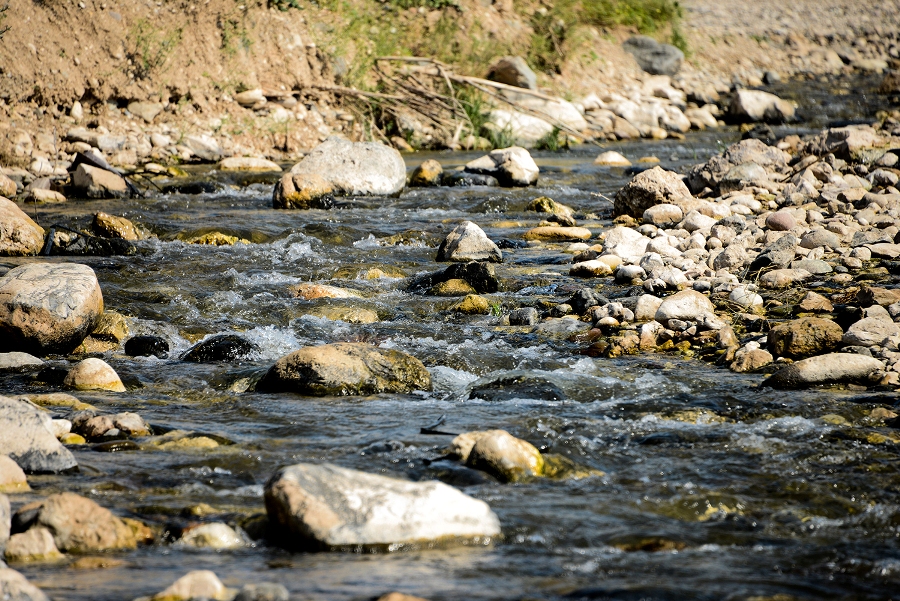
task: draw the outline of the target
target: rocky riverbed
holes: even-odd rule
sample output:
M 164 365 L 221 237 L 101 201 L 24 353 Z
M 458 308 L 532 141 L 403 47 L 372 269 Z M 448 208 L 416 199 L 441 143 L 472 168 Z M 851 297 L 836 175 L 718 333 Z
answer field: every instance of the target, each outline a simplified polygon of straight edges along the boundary
M 66 203 L 1 201 L 5 274 L 0 279 L 0 450 L 0 541 L 11 569 L 0 569 L 0 589 L 26 599 L 287 599 L 363 599 L 396 590 L 432 599 L 459 598 L 888 598 L 897 587 L 896 389 L 900 382 L 900 295 L 897 291 L 900 116 L 884 111 L 864 124 L 813 128 L 805 123 L 711 130 L 553 153 L 511 148 L 486 152 L 404 155 L 382 144 L 330 139 L 294 165 L 208 166 L 130 176 L 109 165 L 101 148 L 74 147 Z M 825 97 L 811 88 L 794 90 L 804 116 Z M 10 195 L 36 179 L 33 174 L 5 184 Z

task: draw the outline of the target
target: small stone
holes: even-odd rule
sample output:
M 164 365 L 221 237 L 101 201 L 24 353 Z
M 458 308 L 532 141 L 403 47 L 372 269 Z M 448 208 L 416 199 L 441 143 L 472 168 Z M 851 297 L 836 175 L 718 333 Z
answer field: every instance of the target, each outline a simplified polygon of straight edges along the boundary
M 642 216 L 645 210 L 655 205 L 667 203 L 672 205 L 670 201 L 692 198 L 690 191 L 677 173 L 664 170 L 658 166 L 638 174 L 627 184 L 616 193 L 613 212 L 615 216 L 626 214 L 636 218 Z
M 185 361 L 199 363 L 224 362 L 244 361 L 257 357 L 260 352 L 260 347 L 255 343 L 240 336 L 231 333 L 213 336 L 198 343 L 185 352 L 181 359 Z
M 289 601 L 290 596 L 288 591 L 283 585 L 275 583 L 256 583 L 244 585 L 233 601 Z
M 807 317 L 776 325 L 770 331 L 768 335 L 768 345 L 774 356 L 801 357 L 821 354 L 835 350 L 840 343 L 844 333 L 840 326 L 834 322 L 826 319 L 811 317 Z
M 357 291 L 324 284 L 306 283 L 302 283 L 289 287 L 294 296 L 306 300 L 311 300 L 323 298 L 335 298 L 339 299 L 354 298 L 358 298 L 361 296 Z
M 730 365 L 730 370 L 740 373 L 751 372 L 761 368 L 772 363 L 774 359 L 770 353 L 761 349 L 741 349 L 735 353 L 734 361 Z
M 19 466 L 16 462 L 6 455 L 0 455 L 0 493 L 9 493 L 26 492 L 30 490 L 24 471 Z M 2 536 L 2 525 L 0 525 L 0 536 Z M 3 544 L 0 544 L 1 549 Z
M 606 262 L 596 259 L 573 264 L 569 271 L 569 275 L 576 277 L 602 277 L 612 275 L 612 270 Z
M 203 524 L 186 530 L 179 540 L 184 544 L 195 547 L 218 549 L 232 549 L 239 548 L 244 546 L 244 542 L 241 536 L 232 528 L 226 524 L 219 522 L 212 522 Z
M 819 312 L 828 313 L 834 310 L 833 304 L 825 297 L 817 293 L 809 291 L 798 306 L 801 311 L 808 312 Z
M 25 369 L 39 366 L 45 364 L 42 360 L 30 354 L 18 352 L 12 352 L 8 353 L 0 353 L 0 371 L 19 371 Z
M 440 185 L 443 173 L 443 169 L 440 163 L 434 159 L 430 159 L 425 161 L 417 167 L 414 170 L 410 177 L 410 181 L 409 185 L 412 187 L 432 187 Z
M 502 430 L 467 432 L 456 437 L 451 443 L 450 453 L 457 456 L 469 466 L 489 473 L 504 482 L 514 482 L 524 477 L 536 477 L 542 475 L 544 462 L 539 450 L 526 441 L 517 438 Z
M 786 288 L 811 277 L 812 274 L 805 270 L 801 269 L 778 269 L 767 272 L 760 277 L 759 282 L 762 287 L 772 289 L 779 289 Z
M 511 326 L 532 326 L 539 322 L 539 314 L 536 308 L 530 307 L 525 308 L 516 309 L 509 312 L 509 322 Z
M 662 203 L 652 206 L 644 211 L 643 216 L 644 221 L 661 227 L 668 226 L 681 222 L 684 217 L 682 209 L 675 205 Z
M 124 348 L 125 354 L 132 357 L 139 356 L 154 356 L 161 359 L 167 358 L 169 353 L 169 342 L 160 336 L 136 336 L 126 341 Z
M 502 253 L 495 243 L 489 239 L 481 228 L 471 221 L 464 221 L 447 235 L 439 247 L 436 259 L 439 262 L 451 261 L 460 262 L 479 261 L 502 262 Z
M 516 146 L 508 148 L 495 150 L 485 156 L 468 163 L 464 168 L 468 172 L 496 177 L 502 186 L 529 186 L 537 184 L 539 169 L 531 156 L 526 149 Z
M 334 187 L 323 177 L 314 173 L 306 173 L 302 174 L 288 173 L 283 176 L 273 190 L 273 207 L 277 209 L 331 209 L 334 204 Z
M 163 591 L 153 596 L 151 601 L 186 601 L 203 599 L 221 601 L 225 601 L 231 598 L 234 593 L 225 587 L 213 571 L 206 570 L 196 570 L 188 573 L 177 580 Z
M 88 358 L 78 363 L 70 369 L 63 382 L 66 386 L 76 390 L 105 390 L 113 392 L 125 392 L 126 389 L 115 371 L 103 360 L 95 358 Z
M 774 231 L 788 231 L 797 227 L 797 221 L 791 213 L 787 211 L 778 211 L 768 215 L 766 219 L 766 227 Z
M 98 236 L 108 238 L 115 238 L 127 240 L 140 240 L 146 237 L 131 221 L 123 217 L 114 216 L 103 212 L 99 212 L 94 215 L 92 226 L 92 231 Z
M 30 191 L 31 199 L 36 202 L 47 203 L 62 203 L 67 201 L 66 197 L 62 194 L 56 191 L 48 189 L 36 188 Z
M 221 160 L 216 167 L 221 171 L 260 172 L 281 172 L 282 168 L 276 163 L 262 158 L 248 157 L 231 157 Z
M 30 529 L 26 532 L 12 535 L 9 539 L 5 553 L 6 560 L 10 562 L 21 562 L 52 561 L 62 558 L 50 531 L 45 528 L 39 527 Z
M 613 151 L 607 151 L 602 153 L 594 160 L 594 164 L 598 165 L 615 166 L 630 166 L 632 163 L 620 153 Z
M 429 294 L 435 296 L 448 297 L 467 296 L 476 292 L 472 286 L 464 280 L 460 279 L 451 279 L 437 284 L 429 290 Z
M 667 324 L 671 318 L 688 321 L 695 321 L 708 314 L 714 314 L 715 308 L 709 298 L 702 294 L 693 290 L 683 290 L 664 299 L 657 310 L 654 317 L 656 321 Z
M 589 240 L 592 235 L 588 228 L 578 227 L 546 226 L 540 226 L 531 229 L 525 233 L 523 237 L 527 240 L 538 240 L 556 242 L 579 240 Z
M 490 303 L 484 297 L 474 294 L 469 294 L 461 301 L 450 308 L 451 311 L 471 315 L 484 315 L 490 311 Z

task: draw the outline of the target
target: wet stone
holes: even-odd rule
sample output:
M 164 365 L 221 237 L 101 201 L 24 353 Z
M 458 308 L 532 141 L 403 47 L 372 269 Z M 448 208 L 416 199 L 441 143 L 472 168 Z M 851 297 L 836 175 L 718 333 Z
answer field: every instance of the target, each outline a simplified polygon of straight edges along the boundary
M 127 355 L 132 357 L 141 356 L 154 356 L 160 359 L 164 359 L 168 357 L 170 348 L 168 341 L 164 338 L 157 336 L 143 335 L 133 337 L 126 341 L 124 346 L 124 350 Z
M 199 363 L 244 361 L 253 359 L 260 351 L 258 345 L 238 335 L 224 334 L 212 337 L 199 343 L 187 351 L 182 357 L 183 361 Z

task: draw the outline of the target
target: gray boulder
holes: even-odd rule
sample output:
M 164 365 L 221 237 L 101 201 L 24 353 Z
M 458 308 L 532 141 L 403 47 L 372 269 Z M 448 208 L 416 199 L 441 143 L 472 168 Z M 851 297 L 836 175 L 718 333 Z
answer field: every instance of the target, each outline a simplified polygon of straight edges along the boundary
M 78 466 L 73 456 L 56 438 L 52 432 L 51 419 L 47 413 L 41 411 L 30 403 L 0 396 L 0 448 L 24 470 L 33 473 L 58 473 Z
M 430 374 L 418 359 L 397 350 L 383 349 L 365 343 L 335 343 L 302 348 L 279 359 L 256 386 L 258 390 L 272 392 L 287 391 L 310 395 L 350 395 L 373 394 L 386 392 L 401 393 L 417 390 L 429 390 L 431 386 Z
M 779 123 L 792 120 L 795 115 L 795 108 L 791 103 L 780 98 L 773 94 L 757 90 L 744 90 L 736 91 L 729 108 L 729 115 L 731 119 L 740 122 L 756 122 Z
M 297 464 L 279 470 L 267 483 L 265 489 L 265 503 L 270 522 L 285 532 L 286 546 L 304 549 L 332 549 L 348 547 L 423 543 L 461 538 L 493 537 L 500 534 L 499 520 L 486 503 L 468 496 L 458 490 L 440 482 L 412 482 L 329 465 Z
M 38 355 L 69 352 L 79 345 L 97 324 L 103 309 L 102 293 L 94 271 L 89 266 L 78 264 L 61 264 L 35 263 L 21 266 L 11 270 L 0 280 L 0 350 L 27 352 Z
M 634 36 L 623 42 L 623 49 L 632 55 L 645 72 L 656 75 L 675 75 L 680 69 L 684 60 L 684 53 L 676 47 L 668 44 L 661 44 L 649 36 Z
M 679 174 L 665 170 L 658 166 L 638 174 L 627 184 L 616 193 L 614 204 L 614 216 L 626 214 L 639 219 L 647 209 L 658 204 L 675 204 L 681 200 L 691 198 L 691 193 Z
M 782 389 L 800 388 L 818 384 L 865 381 L 875 372 L 884 369 L 884 365 L 879 360 L 869 356 L 847 353 L 830 353 L 798 361 L 778 371 L 764 381 L 762 385 Z
M 334 190 L 335 194 L 352 195 L 377 195 L 388 196 L 398 194 L 406 185 L 406 167 L 401 155 L 396 149 L 377 142 L 353 142 L 335 137 L 330 137 L 314 149 L 290 170 L 292 174 L 320 175 Z
M 452 261 L 457 262 L 479 261 L 502 262 L 502 253 L 495 243 L 489 239 L 481 228 L 476 224 L 470 221 L 464 221 L 447 235 L 439 247 L 436 260 L 440 262 Z
M 518 56 L 505 56 L 495 62 L 489 69 L 486 79 L 512 86 L 534 90 L 537 90 L 537 79 L 536 75 L 523 58 Z

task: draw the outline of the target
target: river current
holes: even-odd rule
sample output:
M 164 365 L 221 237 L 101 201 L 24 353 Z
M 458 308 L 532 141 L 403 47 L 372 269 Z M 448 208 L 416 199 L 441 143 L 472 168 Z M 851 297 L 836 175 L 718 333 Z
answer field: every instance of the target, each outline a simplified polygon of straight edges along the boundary
M 321 462 L 414 479 L 440 478 L 489 503 L 500 519 L 505 536 L 491 545 L 360 553 L 288 553 L 257 539 L 238 551 L 210 551 L 164 542 L 113 556 L 124 563 L 103 570 L 76 570 L 67 563 L 14 565 L 57 601 L 114 601 L 154 594 L 191 569 L 212 569 L 229 586 L 266 581 L 282 583 L 295 599 L 351 601 L 399 590 L 431 599 L 890 599 L 900 590 L 900 449 L 891 443 L 873 444 L 857 433 L 889 433 L 867 422 L 872 407 L 894 404 L 896 397 L 846 388 L 785 393 L 757 388 L 763 376 L 743 375 L 673 354 L 604 359 L 582 354 L 586 344 L 501 326 L 496 315 L 460 316 L 447 310 L 457 299 L 408 294 L 402 278 L 441 268 L 434 260 L 437 244 L 460 220 L 475 220 L 492 239 L 518 241 L 541 217 L 523 209 L 531 199 L 545 195 L 574 208 L 595 235 L 610 226 L 610 200 L 631 175 L 622 168 L 594 167 L 595 146 L 557 153 L 534 152 L 543 174 L 536 189 L 471 188 L 408 189 L 398 198 L 344 199 L 331 211 L 278 211 L 271 208 L 272 177 L 252 184 L 206 170 L 192 171 L 194 178 L 217 183 L 216 191 L 197 195 L 148 193 L 146 198 L 123 201 L 80 201 L 36 208 L 39 223 L 85 229 L 96 210 L 124 216 L 149 226 L 160 238 L 139 243 L 137 256 L 2 260 L 3 269 L 34 260 L 79 261 L 95 268 L 107 308 L 128 316 L 132 334 L 161 334 L 174 346 L 170 360 L 105 355 L 130 390 L 124 394 L 78 393 L 103 411 L 135 411 L 160 430 L 179 429 L 210 435 L 222 444 L 214 449 L 98 452 L 90 445 L 71 447 L 81 467 L 75 475 L 28 477 L 34 493 L 12 496 L 13 507 L 57 491 L 76 491 L 123 515 L 174 526 L 210 518 L 248 528 L 263 511 L 263 484 L 278 467 L 298 462 Z M 410 353 L 425 362 L 435 382 L 429 393 L 322 398 L 246 392 L 246 382 L 284 354 L 301 346 L 346 340 L 365 341 Z M 436 460 L 451 437 L 419 433 L 442 418 L 442 432 L 500 428 L 596 473 L 587 477 L 504 484 Z M 488 296 L 497 311 L 563 302 L 585 283 L 568 277 L 566 244 L 506 249 L 497 270 L 504 290 Z M 838 120 L 870 116 L 875 107 L 862 82 L 841 92 L 815 83 L 778 90 L 798 99 L 807 120 L 777 133 L 804 133 Z M 667 168 L 683 172 L 740 139 L 737 130 L 690 133 L 686 139 L 608 144 L 632 160 L 652 154 Z M 193 343 L 215 334 L 237 332 L 261 346 L 259 358 L 238 364 L 194 364 L 176 360 Z M 309 280 L 361 291 L 363 299 L 305 301 L 290 297 L 289 286 Z M 185 244 L 176 237 L 207 227 L 252 241 L 219 247 Z M 337 305 L 377 311 L 378 323 L 357 325 L 320 316 Z M 0 390 L 8 394 L 55 391 L 22 375 L 1 375 Z M 471 153 L 407 154 L 409 168 L 430 157 L 451 168 L 479 156 Z M 190 507 L 211 506 L 208 518 L 190 517 Z M 624 295 L 628 290 L 606 285 L 604 294 Z M 376 267 L 389 277 L 365 278 Z

